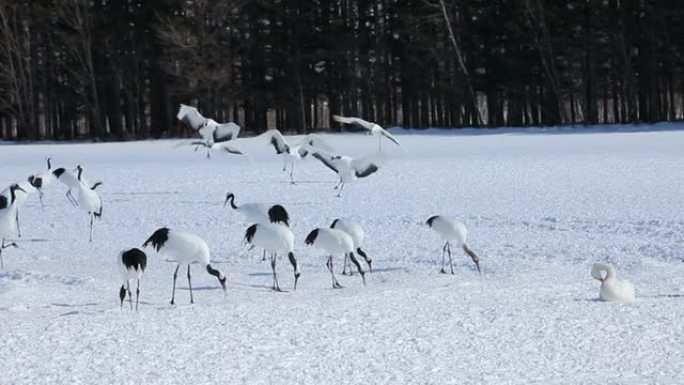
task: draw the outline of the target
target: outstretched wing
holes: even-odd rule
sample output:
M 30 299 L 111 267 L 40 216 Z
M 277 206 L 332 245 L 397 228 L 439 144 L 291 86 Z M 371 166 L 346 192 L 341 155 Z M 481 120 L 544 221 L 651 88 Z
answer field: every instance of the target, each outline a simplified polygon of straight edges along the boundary
M 241 129 L 240 126 L 233 122 L 218 124 L 216 128 L 213 133 L 213 142 L 217 143 L 229 141 L 238 137 Z
M 329 153 L 333 151 L 333 148 L 328 143 L 318 136 L 314 134 L 307 134 L 302 140 L 299 145 L 299 149 L 298 151 L 300 156 L 303 157 L 307 156 L 308 154 L 315 151 L 319 149 L 325 151 Z
M 312 156 L 320 161 L 327 167 L 333 171 L 339 174 L 339 170 L 334 161 L 335 157 L 328 153 L 322 150 L 315 150 L 317 151 L 312 152 Z
M 372 123 L 356 117 L 344 117 L 337 115 L 333 115 L 333 120 L 334 120 L 341 123 L 348 124 L 354 124 L 363 128 L 370 131 L 374 124 L 375 123 Z
M 266 133 L 267 138 L 269 139 L 269 143 L 273 146 L 277 154 L 289 153 L 289 147 L 280 131 L 276 129 L 269 129 Z
M 217 145 L 222 150 L 231 154 L 242 155 L 246 155 L 238 149 L 226 143 L 222 143 Z
M 397 145 L 401 147 L 401 145 L 395 137 L 386 130 L 378 125 L 375 125 L 376 128 L 373 130 L 375 130 L 381 135 L 385 137 Z
M 387 158 L 384 154 L 380 153 L 374 153 L 363 157 L 352 160 L 351 164 L 351 168 L 357 178 L 363 178 L 368 176 L 378 171 L 386 162 Z
M 196 108 L 187 105 L 181 104 L 177 115 L 177 119 L 185 122 L 190 125 L 194 129 L 198 129 L 203 126 L 206 122 L 206 118 L 203 117 Z
M 209 146 L 206 142 L 200 141 L 191 141 L 193 142 L 185 143 L 181 143 L 177 146 L 180 146 L 185 144 L 199 146 L 205 147 L 209 147 Z

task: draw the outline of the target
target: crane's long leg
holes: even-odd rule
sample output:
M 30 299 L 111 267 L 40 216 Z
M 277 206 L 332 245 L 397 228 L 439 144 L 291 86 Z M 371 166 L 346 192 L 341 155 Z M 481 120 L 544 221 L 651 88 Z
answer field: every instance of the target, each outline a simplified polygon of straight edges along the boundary
M 442 259 L 440 273 L 445 274 L 446 274 L 446 272 L 444 268 L 446 250 L 448 242 L 446 242 L 443 247 L 442 250 Z
M 89 242 L 92 242 L 93 228 L 94 214 L 91 213 L 90 216 L 90 229 Z
M 342 183 L 342 180 L 340 179 L 338 179 L 338 181 L 336 185 L 335 185 L 333 189 L 335 190 L 339 188 L 339 187 Z
M 262 262 L 266 260 L 266 250 L 264 249 L 262 258 Z
M 19 220 L 19 212 L 17 208 L 15 215 L 15 219 L 17 228 L 17 234 L 20 239 L 21 237 L 20 225 Z
M 341 183 L 338 193 L 337 197 L 341 197 L 341 195 L 343 188 L 345 184 L 344 182 L 342 183 Z
M 292 162 L 292 165 L 290 173 L 291 184 L 295 184 L 295 182 L 293 178 L 293 175 L 295 166 L 295 162 Z
M 76 207 L 78 206 L 78 203 L 71 193 L 71 189 L 69 189 L 66 194 L 67 198 L 70 203 Z
M 180 265 L 177 265 L 173 275 L 173 282 L 172 297 L 171 302 L 172 306 L 174 304 L 175 296 L 175 292 L 177 275 Z
M 133 309 L 132 294 L 130 288 L 130 282 L 128 285 L 127 292 L 128 292 L 130 307 L 132 311 Z
M 356 266 L 359 273 L 361 275 L 364 286 L 366 285 L 365 274 L 365 270 L 364 272 L 360 264 L 356 258 L 353 252 L 352 252 L 350 253 L 349 254 L 349 259 L 350 257 L 352 264 L 353 262 Z M 351 271 L 351 267 L 350 265 L 350 269 Z
M 348 258 L 347 254 L 344 255 L 343 266 L 343 270 L 342 275 L 347 275 Z M 351 266 L 350 267 L 351 269 Z
M 138 311 L 139 298 L 140 288 L 140 280 L 138 277 L 137 281 L 136 296 L 136 303 L 135 310 Z
M 120 308 L 122 311 L 123 304 L 125 297 L 126 292 L 125 289 L 125 285 L 122 285 L 119 292 L 120 302 Z
M 449 259 L 450 267 L 451 274 L 454 275 L 454 271 L 453 267 L 452 258 L 450 247 L 451 246 L 449 242 L 447 242 L 447 251 Z
M 333 257 L 331 254 L 328 259 L 326 263 L 326 265 L 331 274 L 332 280 L 332 286 L 334 289 L 341 288 L 343 288 L 342 287 L 336 279 L 334 275 L 333 266 Z
M 188 264 L 187 275 L 188 282 L 190 293 L 190 303 L 193 304 L 194 302 L 192 289 L 191 280 L 190 268 L 190 264 Z
M 4 269 L 4 265 L 2 257 L 2 250 L 11 246 L 15 248 L 19 247 L 18 246 L 17 244 L 13 242 L 6 245 L 5 243 L 5 239 L 3 238 L 1 243 L 0 246 L 0 269 Z
M 272 253 L 271 258 L 271 265 L 273 273 L 273 285 L 272 289 L 275 291 L 281 291 L 277 277 L 276 268 L 277 257 L 277 253 Z
M 41 210 L 44 210 L 43 195 L 42 189 L 40 189 L 38 190 L 39 194 L 39 198 L 41 207 Z
M 297 284 L 300 274 L 298 270 L 297 261 L 292 252 L 291 251 L 288 255 L 289 260 L 293 267 L 294 273 L 294 290 L 296 290 Z

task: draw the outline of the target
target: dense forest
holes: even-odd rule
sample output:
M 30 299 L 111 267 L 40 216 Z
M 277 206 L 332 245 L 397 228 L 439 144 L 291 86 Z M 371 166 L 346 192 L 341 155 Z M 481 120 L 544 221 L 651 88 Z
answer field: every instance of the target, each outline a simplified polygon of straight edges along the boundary
M 0 137 L 25 140 L 89 138 L 104 140 L 187 135 L 187 128 L 174 118 L 179 103 L 192 104 L 217 121 L 236 121 L 247 132 L 259 132 L 272 127 L 294 132 L 340 127 L 330 120 L 333 113 L 356 115 L 386 126 L 423 127 L 481 127 L 642 122 L 682 119 L 684 115 L 684 2 L 678 0 L 133 0 L 0 0 Z

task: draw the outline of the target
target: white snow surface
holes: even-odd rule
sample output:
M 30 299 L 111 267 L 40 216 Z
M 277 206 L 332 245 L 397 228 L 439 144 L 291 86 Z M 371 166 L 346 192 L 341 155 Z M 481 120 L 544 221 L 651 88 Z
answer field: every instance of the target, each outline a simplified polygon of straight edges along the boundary
M 235 144 L 250 157 L 216 154 L 210 161 L 190 147 L 176 148 L 176 139 L 127 143 L 0 145 L 0 187 L 44 169 L 44 156 L 51 155 L 54 167 L 83 165 L 88 181 L 102 181 L 103 218 L 95 223 L 93 243 L 88 243 L 88 216 L 67 202 L 62 184 L 54 183 L 46 189 L 44 212 L 33 194 L 20 214 L 23 237 L 16 240 L 20 247 L 3 250 L 5 269 L 0 272 L 0 384 L 646 384 L 684 384 L 684 130 L 648 132 L 547 132 L 482 135 L 398 134 L 405 151 L 385 142 L 390 161 L 377 173 L 346 186 L 341 199 L 334 196 L 335 174 L 310 157 L 296 167 L 296 186 L 282 170 L 282 162 L 262 138 L 241 139 Z M 140 311 L 119 308 L 118 290 L 122 282 L 115 261 L 121 249 L 138 246 L 162 225 L 200 235 L 212 249 L 212 264 L 229 277 L 225 297 L 216 279 L 195 264 L 192 269 L 195 304 L 190 305 L 184 269 L 178 274 L 177 306 L 169 305 L 174 265 L 148 247 L 148 268 L 142 278 Z M 271 292 L 270 263 L 261 261 L 261 250 L 249 250 L 242 239 L 246 228 L 240 215 L 222 204 L 227 190 L 236 193 L 236 202 L 282 203 L 290 213 L 302 275 L 296 292 L 292 292 L 292 269 L 286 257 L 278 260 L 279 281 L 286 293 Z M 328 226 L 336 217 L 348 217 L 363 223 L 367 237 L 364 248 L 374 263 L 365 288 L 358 276 L 341 276 L 342 258 L 334 260 L 342 290 L 332 290 L 323 252 L 304 244 L 304 237 L 313 227 Z M 481 255 L 484 275 L 482 282 L 470 258 L 454 247 L 455 276 L 438 274 L 442 242 L 423 222 L 432 214 L 456 215 L 468 225 L 470 247 Z M 591 265 L 599 260 L 612 263 L 637 289 L 637 303 L 626 305 L 598 301 L 600 283 L 590 278 Z M 356 157 L 377 150 L 377 138 L 358 134 L 322 135 L 342 153 Z

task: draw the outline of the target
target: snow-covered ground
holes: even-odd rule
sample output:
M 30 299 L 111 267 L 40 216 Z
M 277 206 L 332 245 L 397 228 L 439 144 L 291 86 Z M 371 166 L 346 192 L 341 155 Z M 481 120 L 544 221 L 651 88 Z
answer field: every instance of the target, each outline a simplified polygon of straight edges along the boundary
M 33 195 L 20 215 L 24 237 L 16 240 L 21 248 L 4 250 L 5 269 L 0 272 L 0 384 L 466 384 L 684 384 L 684 131 L 507 134 L 492 135 L 400 135 L 405 151 L 384 143 L 391 160 L 377 174 L 346 186 L 342 199 L 335 197 L 333 174 L 313 158 L 299 164 L 295 176 L 302 182 L 291 186 L 280 161 L 259 137 L 238 142 L 249 158 L 218 154 L 210 160 L 188 148 L 173 148 L 177 141 L 122 143 L 0 146 L 0 186 L 44 169 L 43 156 L 51 155 L 55 165 L 84 166 L 89 181 L 103 180 L 104 217 L 96 224 L 93 244 L 87 241 L 87 216 L 70 205 L 59 182 L 46 191 L 44 212 Z M 190 306 L 185 274 L 179 274 L 176 307 L 169 304 L 174 265 L 152 251 L 142 283 L 140 311 L 119 310 L 116 254 L 124 247 L 138 246 L 161 225 L 198 233 L 210 244 L 216 266 L 229 277 L 225 297 L 214 278 L 194 267 L 195 304 Z M 222 206 L 227 190 L 236 193 L 236 202 L 261 201 L 283 203 L 290 212 L 302 274 L 297 292 L 270 292 L 270 267 L 256 250 L 248 251 L 242 240 L 245 228 L 238 214 Z M 326 226 L 337 216 L 349 216 L 365 223 L 367 252 L 374 260 L 374 271 L 364 288 L 359 277 L 337 276 L 346 289 L 332 290 L 323 252 L 304 245 L 304 237 L 313 227 Z M 481 283 L 471 259 L 456 251 L 456 276 L 438 274 L 441 242 L 423 223 L 432 214 L 450 214 L 462 217 L 469 227 L 471 247 L 482 255 L 485 276 Z M 609 261 L 637 287 L 637 303 L 626 305 L 597 302 L 599 284 L 588 275 L 595 261 Z M 351 134 L 324 138 L 343 152 L 355 155 L 377 150 L 377 138 Z M 293 282 L 290 264 L 281 259 L 279 266 L 281 287 L 290 290 Z

